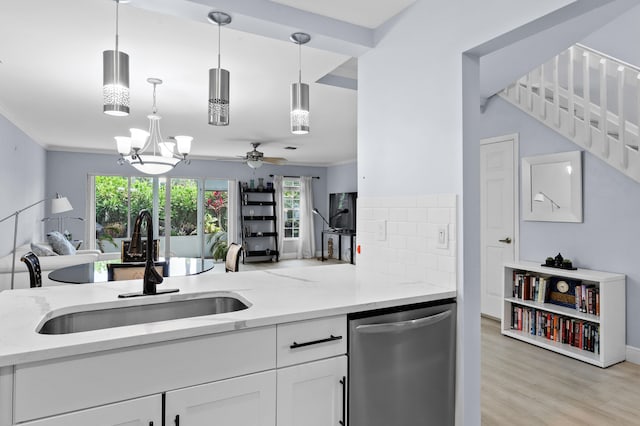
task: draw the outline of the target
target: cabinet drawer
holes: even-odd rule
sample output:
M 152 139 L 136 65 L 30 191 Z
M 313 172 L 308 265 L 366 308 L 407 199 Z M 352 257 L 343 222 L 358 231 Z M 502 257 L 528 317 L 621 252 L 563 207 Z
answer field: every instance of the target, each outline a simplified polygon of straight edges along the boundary
M 275 365 L 275 326 L 270 326 L 209 335 L 71 357 L 54 360 L 31 363 L 17 366 L 14 375 L 14 421 L 19 422 L 111 403 L 166 391 L 272 369 Z
M 282 324 L 277 326 L 277 366 L 281 367 L 339 355 L 346 354 L 347 324 L 345 315 Z

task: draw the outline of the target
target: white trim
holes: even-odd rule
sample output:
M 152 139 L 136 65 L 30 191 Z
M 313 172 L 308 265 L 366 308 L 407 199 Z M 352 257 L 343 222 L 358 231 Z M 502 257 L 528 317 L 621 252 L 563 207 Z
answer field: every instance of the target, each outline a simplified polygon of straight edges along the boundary
M 632 363 L 640 365 L 640 348 L 633 347 L 627 345 L 626 348 L 626 361 Z
M 495 137 L 486 138 L 480 139 L 480 145 L 503 142 L 511 140 L 513 143 L 513 163 L 514 177 L 513 175 L 514 187 L 513 192 L 514 198 L 514 218 L 514 234 L 513 238 L 514 250 L 514 261 L 520 261 L 520 246 L 519 242 L 520 226 L 520 172 L 519 167 L 520 163 L 519 158 L 519 133 L 513 133 Z

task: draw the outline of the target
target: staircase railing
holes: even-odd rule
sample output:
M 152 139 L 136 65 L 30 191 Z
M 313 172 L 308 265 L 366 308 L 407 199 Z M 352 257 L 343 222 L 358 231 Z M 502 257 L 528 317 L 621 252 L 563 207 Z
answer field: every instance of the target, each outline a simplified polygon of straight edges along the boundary
M 632 178 L 640 183 L 640 155 L 638 148 L 640 141 L 640 68 L 580 44 L 576 44 L 527 74 L 501 92 L 501 96 Z

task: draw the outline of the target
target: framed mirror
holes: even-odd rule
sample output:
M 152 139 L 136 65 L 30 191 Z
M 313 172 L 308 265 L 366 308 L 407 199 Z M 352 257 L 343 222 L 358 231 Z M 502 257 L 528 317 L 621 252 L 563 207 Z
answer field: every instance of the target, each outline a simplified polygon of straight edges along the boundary
M 582 170 L 581 151 L 567 152 L 521 158 L 523 220 L 532 221 L 575 222 L 582 222 Z

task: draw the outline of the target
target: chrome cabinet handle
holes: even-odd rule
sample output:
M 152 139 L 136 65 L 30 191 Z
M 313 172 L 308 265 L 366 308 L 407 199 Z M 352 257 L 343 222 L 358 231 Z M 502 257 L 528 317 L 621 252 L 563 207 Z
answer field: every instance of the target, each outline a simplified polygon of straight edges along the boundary
M 426 326 L 432 325 L 449 317 L 453 311 L 448 310 L 443 312 L 436 314 L 427 317 L 404 321 L 389 323 L 374 324 L 360 325 L 356 327 L 356 332 L 369 333 L 399 332 Z
M 498 240 L 498 241 L 503 243 L 510 244 L 512 241 L 510 237 L 505 237 L 507 238 L 503 239 Z
M 330 335 L 330 337 L 322 339 L 307 342 L 299 343 L 295 342 L 295 341 L 290 345 L 290 349 L 294 349 L 307 346 L 338 340 L 340 340 L 344 337 L 338 336 Z

